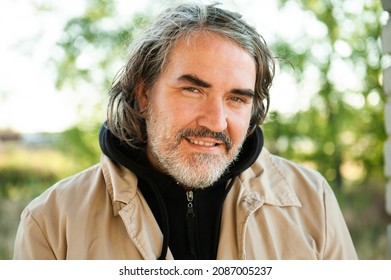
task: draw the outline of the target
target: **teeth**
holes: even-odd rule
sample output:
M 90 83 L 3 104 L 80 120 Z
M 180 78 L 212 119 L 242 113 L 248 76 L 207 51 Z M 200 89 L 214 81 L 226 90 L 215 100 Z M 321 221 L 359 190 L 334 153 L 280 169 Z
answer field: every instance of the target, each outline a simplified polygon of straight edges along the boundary
M 215 143 L 201 141 L 188 139 L 190 140 L 189 141 L 193 144 L 198 145 L 205 146 L 209 147 L 214 146 L 217 144 Z

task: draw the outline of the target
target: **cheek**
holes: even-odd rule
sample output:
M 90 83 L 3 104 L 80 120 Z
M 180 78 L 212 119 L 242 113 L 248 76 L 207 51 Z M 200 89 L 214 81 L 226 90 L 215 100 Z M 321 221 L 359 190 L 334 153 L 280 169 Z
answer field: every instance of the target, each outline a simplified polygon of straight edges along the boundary
M 155 129 L 159 130 L 161 134 L 164 134 L 165 138 L 169 139 L 175 138 L 178 132 L 187 124 L 186 119 L 189 115 L 189 111 L 185 110 L 178 106 L 171 106 L 173 105 L 166 102 L 157 103 L 159 102 L 155 102 L 151 104 L 152 112 L 152 117 L 155 124 Z
M 241 116 L 237 116 L 237 115 L 229 121 L 228 125 L 229 133 L 234 141 L 234 143 L 238 144 L 243 141 L 246 137 L 248 132 L 250 122 L 251 114 L 247 114 L 249 115 Z
M 166 103 L 164 107 L 163 105 L 161 110 L 165 110 L 164 115 L 171 115 L 173 121 L 172 125 L 176 127 L 176 129 L 182 129 L 186 127 L 190 127 L 193 126 L 200 113 L 201 109 L 199 105 L 195 102 L 174 102 L 168 104 Z

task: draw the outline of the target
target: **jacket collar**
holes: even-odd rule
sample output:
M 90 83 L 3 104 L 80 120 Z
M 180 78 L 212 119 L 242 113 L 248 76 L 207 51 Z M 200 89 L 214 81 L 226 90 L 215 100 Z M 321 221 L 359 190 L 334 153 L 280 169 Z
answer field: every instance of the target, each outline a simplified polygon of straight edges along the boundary
M 253 211 L 265 204 L 281 207 L 292 206 L 300 207 L 302 206 L 294 189 L 289 183 L 287 178 L 283 172 L 274 161 L 272 156 L 266 148 L 263 148 L 260 156 L 254 164 L 240 176 L 240 180 L 245 190 L 243 193 L 243 199 L 248 210 Z
M 289 185 L 288 180 L 280 168 L 275 163 L 271 155 L 267 149 L 264 147 L 258 160 L 238 178 L 244 190 L 243 195 L 243 199 L 247 208 L 251 211 L 255 210 L 264 204 L 272 205 L 280 207 L 292 206 L 301 207 L 301 204 L 294 189 Z M 137 176 L 124 167 L 113 162 L 107 156 L 103 155 L 101 157 L 103 175 L 107 185 L 107 189 L 113 201 L 113 210 L 115 215 L 118 215 L 118 211 L 120 210 L 133 199 L 137 191 Z M 112 174 L 118 174 L 115 176 Z
M 126 205 L 135 197 L 137 190 L 137 176 L 121 165 L 117 164 L 108 158 L 106 155 L 102 154 L 101 157 L 101 163 L 103 174 L 107 189 L 113 202 L 113 212 L 116 217 L 119 211 Z

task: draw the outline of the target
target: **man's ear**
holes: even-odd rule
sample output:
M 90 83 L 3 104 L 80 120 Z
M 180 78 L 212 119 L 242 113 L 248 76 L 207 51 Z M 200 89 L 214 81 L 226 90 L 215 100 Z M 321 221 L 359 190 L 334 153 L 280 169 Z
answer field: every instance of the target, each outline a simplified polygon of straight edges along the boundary
M 150 91 L 148 87 L 147 88 L 144 82 L 142 82 L 138 84 L 135 90 L 136 98 L 137 101 L 139 106 L 140 112 L 143 112 L 147 107 L 149 103 L 149 99 Z

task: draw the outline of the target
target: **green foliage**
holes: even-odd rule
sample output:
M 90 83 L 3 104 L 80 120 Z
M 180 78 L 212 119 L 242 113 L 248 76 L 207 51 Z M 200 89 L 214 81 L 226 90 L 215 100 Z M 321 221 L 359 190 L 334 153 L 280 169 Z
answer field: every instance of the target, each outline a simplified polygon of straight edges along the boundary
M 361 9 L 360 15 L 349 6 L 353 1 L 332 1 L 292 0 L 279 2 L 281 9 L 294 2 L 316 19 L 318 25 L 324 28 L 326 36 L 310 37 L 304 32 L 297 40 L 300 44 L 285 41 L 280 37 L 272 47 L 278 56 L 287 59 L 292 64 L 281 63 L 282 71 L 291 72 L 295 77 L 300 90 L 307 82 L 317 83 L 319 90 L 313 95 L 310 108 L 305 109 L 288 118 L 275 113 L 273 121 L 265 125 L 273 152 L 292 158 L 316 168 L 337 188 L 349 185 L 368 182 L 372 178 L 384 179 L 382 172 L 382 144 L 386 136 L 383 123 L 383 111 L 384 97 L 382 88 L 379 82 L 382 70 L 381 51 L 379 42 L 381 26 L 380 21 L 382 10 L 380 3 L 376 1 L 357 1 L 355 7 Z M 345 77 L 345 73 L 337 68 L 343 64 L 349 66 L 358 81 L 355 85 L 344 85 L 349 76 Z M 306 72 L 309 68 L 312 73 L 317 72 L 317 79 L 309 82 Z
M 61 88 L 65 85 L 69 85 L 75 87 L 82 81 L 92 84 L 97 89 L 102 88 L 105 92 L 112 82 L 113 77 L 120 67 L 118 63 L 124 55 L 126 49 L 126 45 L 132 40 L 134 31 L 138 27 L 147 21 L 147 16 L 137 14 L 125 21 L 118 19 L 118 9 L 114 0 L 91 0 L 86 2 L 87 6 L 85 11 L 81 16 L 70 19 L 64 27 L 64 34 L 62 38 L 58 43 L 60 55 L 55 57 L 54 61 L 57 67 L 57 78 L 56 87 Z
M 60 134 L 58 141 L 55 143 L 55 147 L 60 151 L 68 155 L 69 157 L 74 159 L 75 168 L 80 169 L 83 167 L 99 162 L 100 150 L 98 139 L 99 124 L 93 126 L 88 130 L 78 127 L 74 127 L 69 129 Z

